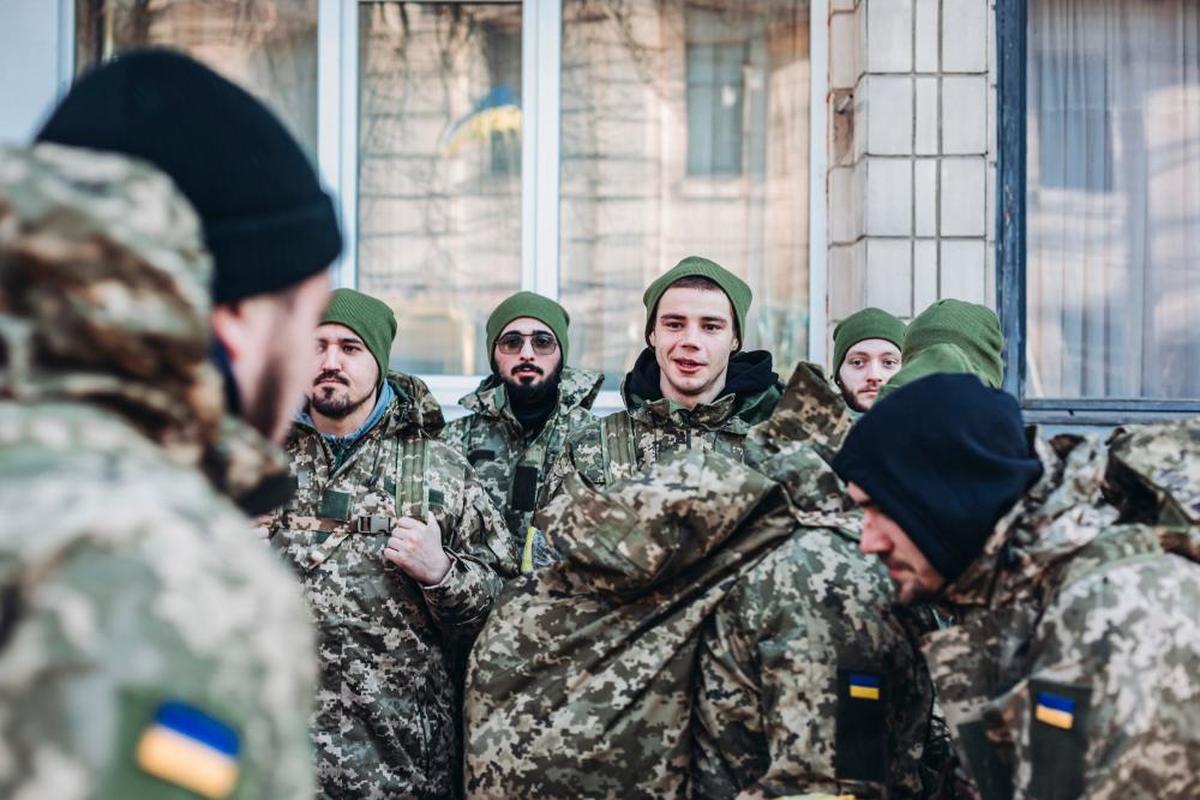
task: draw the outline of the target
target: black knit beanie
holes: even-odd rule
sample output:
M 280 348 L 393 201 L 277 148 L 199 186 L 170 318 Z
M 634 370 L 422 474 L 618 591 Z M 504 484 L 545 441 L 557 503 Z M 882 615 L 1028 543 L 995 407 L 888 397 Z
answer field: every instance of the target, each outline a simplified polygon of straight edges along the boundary
M 1042 469 L 1027 440 L 1018 404 L 1008 393 L 986 387 L 976 376 L 964 374 L 935 374 L 906 385 L 878 402 L 851 430 L 832 465 L 844 482 L 857 484 L 881 511 L 894 520 L 948 583 L 953 581 L 980 555 L 997 522 L 1041 475 Z
M 201 216 L 206 242 L 215 259 L 213 295 L 217 304 L 284 289 L 328 267 L 341 251 L 342 241 L 332 201 L 322 190 L 312 165 L 279 120 L 250 94 L 187 56 L 161 48 L 135 51 L 99 66 L 78 81 L 53 113 L 36 139 L 75 147 L 117 152 L 149 161 L 173 179 Z

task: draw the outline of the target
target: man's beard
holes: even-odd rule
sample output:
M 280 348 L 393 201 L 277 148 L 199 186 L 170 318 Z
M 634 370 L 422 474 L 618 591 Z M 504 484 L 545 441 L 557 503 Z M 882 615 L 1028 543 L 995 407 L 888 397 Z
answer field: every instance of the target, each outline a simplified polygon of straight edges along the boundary
M 310 401 L 312 409 L 324 417 L 331 419 L 343 419 L 356 411 L 374 396 L 374 392 L 369 392 L 360 398 L 351 400 L 347 383 L 342 377 L 332 373 L 322 373 L 313 384 L 319 383 L 327 378 L 331 378 L 347 386 L 347 390 L 343 394 L 327 387 L 315 388 Z
M 536 383 L 523 383 L 520 375 L 515 376 L 511 374 L 503 378 L 509 400 L 515 408 L 529 408 L 542 406 L 557 398 L 562 368 L 561 363 L 550 376 Z
M 290 415 L 296 408 L 302 398 L 297 398 L 294 405 L 285 404 L 283 396 L 284 377 L 286 359 L 279 357 L 275 357 L 267 360 L 265 369 L 260 376 L 256 391 L 242 395 L 249 400 L 243 409 L 242 418 L 252 427 L 273 441 L 278 440 L 290 419 Z
M 845 401 L 852 410 L 863 413 L 866 413 L 869 409 L 862 406 L 855 393 L 842 387 L 842 394 Z

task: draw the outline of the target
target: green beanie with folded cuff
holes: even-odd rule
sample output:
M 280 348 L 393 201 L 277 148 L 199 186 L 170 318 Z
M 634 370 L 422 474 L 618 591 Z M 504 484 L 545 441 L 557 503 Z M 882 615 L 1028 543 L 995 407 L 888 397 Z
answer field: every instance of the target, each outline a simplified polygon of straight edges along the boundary
M 834 330 L 834 358 L 832 369 L 835 381 L 847 354 L 854 345 L 864 340 L 877 339 L 888 341 L 895 345 L 898 353 L 903 350 L 905 339 L 905 325 L 896 317 L 878 308 L 868 307 L 852 314 L 839 323 Z
M 648 347 L 650 334 L 653 330 L 657 306 L 662 296 L 674 283 L 689 277 L 707 278 L 717 284 L 727 296 L 733 308 L 739 345 L 744 345 L 745 318 L 752 301 L 752 291 L 747 283 L 712 260 L 696 256 L 689 256 L 680 261 L 677 265 L 654 281 L 645 291 L 643 301 L 647 314 L 645 337 Z
M 321 319 L 320 324 L 334 323 L 347 327 L 360 337 L 378 365 L 380 375 L 378 387 L 382 387 L 388 373 L 391 346 L 397 330 L 397 321 L 391 308 L 380 300 L 352 289 L 342 288 L 333 292 L 331 299 Z
M 514 320 L 525 317 L 536 319 L 546 324 L 557 339 L 562 356 L 562 364 L 566 366 L 569 353 L 569 343 L 568 332 L 570 319 L 567 311 L 557 302 L 533 292 L 522 291 L 512 295 L 500 303 L 488 318 L 486 325 L 487 355 L 489 363 L 493 363 L 493 355 L 496 342 L 506 326 Z
M 1004 340 L 999 320 L 995 313 L 985 306 L 956 299 L 943 299 L 934 303 L 911 322 L 906 330 L 902 360 L 904 365 L 934 344 L 952 344 L 959 348 L 972 365 L 971 372 L 992 388 L 1002 388 L 1004 373 L 1003 356 Z

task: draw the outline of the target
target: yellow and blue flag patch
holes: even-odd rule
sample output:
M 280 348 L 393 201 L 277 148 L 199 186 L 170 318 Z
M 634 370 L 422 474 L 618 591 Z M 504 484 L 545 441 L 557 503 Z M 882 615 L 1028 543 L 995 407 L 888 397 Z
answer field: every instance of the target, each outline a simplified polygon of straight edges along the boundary
M 1038 721 L 1060 729 L 1069 730 L 1073 727 L 1076 702 L 1068 697 L 1046 691 L 1037 691 L 1036 696 L 1035 716 Z
M 168 701 L 160 705 L 136 745 L 135 758 L 140 769 L 152 776 L 214 800 L 228 797 L 236 786 L 239 774 L 239 741 L 237 733 L 223 722 L 190 705 L 176 701 Z
M 849 696 L 856 699 L 876 701 L 880 700 L 880 692 L 881 682 L 880 677 L 863 673 L 852 673 L 848 675 Z

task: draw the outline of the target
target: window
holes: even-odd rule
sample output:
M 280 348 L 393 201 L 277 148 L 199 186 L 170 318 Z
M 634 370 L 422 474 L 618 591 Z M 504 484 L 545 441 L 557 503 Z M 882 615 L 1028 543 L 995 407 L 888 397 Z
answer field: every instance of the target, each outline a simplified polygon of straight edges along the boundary
M 781 373 L 809 352 L 809 199 L 824 183 L 810 179 L 811 93 L 809 3 L 792 0 L 440 0 L 75 0 L 77 69 L 136 45 L 159 44 L 183 48 L 266 100 L 310 151 L 339 202 L 347 246 L 337 267 L 340 281 L 381 298 L 397 310 L 399 329 L 392 351 L 392 367 L 426 377 L 442 402 L 451 403 L 491 367 L 483 344 L 486 317 L 501 299 L 522 287 L 559 299 L 571 313 L 574 363 L 605 372 L 611 393 L 643 347 L 642 291 L 652 280 L 687 254 L 707 255 L 747 279 L 756 290 L 744 345 L 773 351 Z M 619 403 L 610 392 L 600 404 Z
M 1001 61 L 1001 218 L 1017 222 L 1002 234 L 998 253 L 1010 363 L 1020 361 L 1013 385 L 1030 408 L 1099 412 L 1170 412 L 1200 409 L 1200 269 L 1194 257 L 1200 250 L 1200 7 L 1186 0 L 1029 0 L 1026 19 L 1020 2 L 999 4 L 1001 39 L 1021 42 L 1027 75 L 1024 87 L 1016 83 L 1017 63 Z M 1019 115 L 1024 124 L 1025 158 L 1005 131 L 1020 131 L 1004 122 Z
M 317 0 L 154 0 L 75 0 L 76 75 L 114 55 L 133 48 L 158 45 L 182 49 L 259 97 L 278 114 L 315 162 L 317 146 Z
M 490 370 L 484 343 L 484 323 L 492 308 L 521 285 L 521 169 L 520 46 L 522 16 L 520 3 L 361 2 L 358 6 L 358 203 L 357 286 L 396 308 L 399 328 L 392 350 L 392 365 L 405 372 L 432 375 L 481 374 Z
M 782 372 L 808 353 L 809 4 L 785 0 L 706 2 L 639 0 L 615 4 L 593 0 L 566 0 L 563 5 L 560 295 L 574 316 L 573 331 L 583 365 L 605 372 L 613 389 L 643 347 L 644 313 L 640 299 L 647 284 L 687 254 L 708 256 L 750 281 L 755 293 L 744 344 L 772 350 Z

